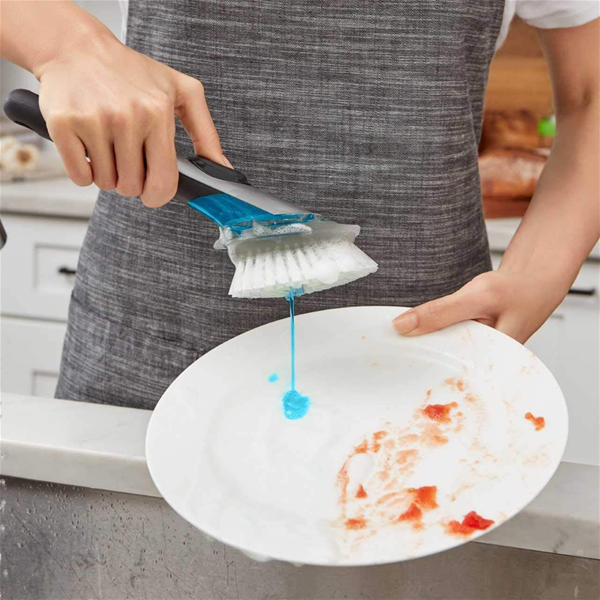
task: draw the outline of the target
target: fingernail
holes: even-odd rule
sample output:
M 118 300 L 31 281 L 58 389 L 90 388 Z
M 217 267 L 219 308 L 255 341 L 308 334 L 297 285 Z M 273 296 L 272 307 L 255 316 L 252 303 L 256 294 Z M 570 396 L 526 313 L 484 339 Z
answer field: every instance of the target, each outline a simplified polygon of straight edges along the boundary
M 416 313 L 412 311 L 407 311 L 409 312 L 404 313 L 398 317 L 393 321 L 393 325 L 396 330 L 403 335 L 407 335 L 416 329 L 418 325 L 418 318 Z

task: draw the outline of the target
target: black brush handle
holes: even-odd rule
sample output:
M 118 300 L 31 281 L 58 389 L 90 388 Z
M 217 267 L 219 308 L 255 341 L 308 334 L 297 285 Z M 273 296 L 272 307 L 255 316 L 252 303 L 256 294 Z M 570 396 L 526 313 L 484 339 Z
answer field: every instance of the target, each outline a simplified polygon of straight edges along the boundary
M 7 117 L 14 122 L 31 130 L 41 137 L 46 139 L 52 141 L 43 116 L 39 107 L 39 96 L 31 91 L 23 89 L 18 89 L 10 92 L 4 103 L 4 111 Z

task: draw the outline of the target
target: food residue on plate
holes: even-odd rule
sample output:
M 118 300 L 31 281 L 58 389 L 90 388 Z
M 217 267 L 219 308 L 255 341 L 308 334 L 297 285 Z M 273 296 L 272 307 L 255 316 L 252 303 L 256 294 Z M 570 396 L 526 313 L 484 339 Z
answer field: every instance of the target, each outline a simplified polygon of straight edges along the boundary
M 419 488 L 411 488 L 407 491 L 414 495 L 414 500 L 416 504 L 425 509 L 433 509 L 438 507 L 437 500 L 437 486 L 424 486 Z
M 346 529 L 351 530 L 357 530 L 364 529 L 367 525 L 367 521 L 363 518 L 352 518 L 346 520 L 345 525 Z
M 413 521 L 416 527 L 421 527 L 422 523 L 423 511 L 438 508 L 437 499 L 437 486 L 424 486 L 419 488 L 408 488 L 408 493 L 412 495 L 413 500 L 409 507 L 399 516 L 398 521 Z
M 462 535 L 464 536 L 471 535 L 476 531 L 487 530 L 494 522 L 493 520 L 487 519 L 480 516 L 474 511 L 472 511 L 463 517 L 462 523 L 454 519 L 446 524 L 446 533 L 453 535 Z
M 422 512 L 420 508 L 413 502 L 406 511 L 401 514 L 398 519 L 399 522 L 406 521 L 411 521 L 420 522 L 422 517 Z
M 367 497 L 367 493 L 364 488 L 362 484 L 360 484 L 357 492 L 355 497 L 358 498 L 365 498 Z
M 417 529 L 425 526 L 423 514 L 438 508 L 437 487 L 433 485 L 415 487 L 408 484 L 422 458 L 422 453 L 428 449 L 447 442 L 447 436 L 462 419 L 462 413 L 457 413 L 443 422 L 432 422 L 424 413 L 421 407 L 415 411 L 413 420 L 402 427 L 392 427 L 386 422 L 384 427 L 368 435 L 355 447 L 338 472 L 340 516 L 340 523 L 351 538 L 345 541 L 355 547 L 373 534 L 381 527 L 407 522 Z M 350 477 L 355 471 L 352 460 L 366 460 L 358 457 L 369 455 L 372 466 L 366 476 Z M 457 403 L 451 403 L 449 410 L 455 407 Z
M 381 447 L 380 440 L 385 437 L 387 436 L 387 432 L 382 430 L 381 431 L 375 432 L 372 437 L 372 450 L 373 452 L 377 452 L 379 451 Z
M 474 413 L 476 420 L 470 428 L 475 433 L 468 450 L 478 457 L 488 457 L 486 447 L 480 442 L 482 407 L 472 404 L 478 400 L 463 379 L 449 378 L 435 388 L 428 389 L 420 406 L 416 408 L 413 417 L 399 426 L 392 426 L 389 422 L 358 440 L 338 472 L 339 506 L 339 517 L 336 521 L 340 536 L 338 540 L 345 552 L 355 552 L 367 540 L 385 528 L 411 529 L 416 535 L 411 544 L 421 544 L 423 532 L 433 527 L 439 528 L 448 534 L 468 537 L 493 525 L 495 521 L 481 517 L 474 510 L 465 515 L 462 521 L 452 520 L 452 513 L 448 514 L 460 490 L 474 487 L 470 482 L 456 481 L 457 489 L 445 489 L 441 495 L 436 485 L 414 486 L 414 479 L 421 465 L 425 468 L 432 455 L 464 429 L 465 413 Z M 451 395 L 444 403 L 438 403 L 442 398 Z
M 368 443 L 365 439 L 360 445 L 355 448 L 355 452 L 356 454 L 365 453 L 368 451 Z
M 534 426 L 536 431 L 538 431 L 544 428 L 545 426 L 545 421 L 544 417 L 536 417 L 530 412 L 525 413 L 525 418 L 530 421 L 531 421 Z
M 443 404 L 432 404 L 428 405 L 423 409 L 423 413 L 430 419 L 434 421 L 442 422 L 446 423 L 450 422 L 449 414 L 452 409 L 458 406 L 456 402 L 450 402 L 452 403 L 441 405 Z
M 451 388 L 456 390 L 457 391 L 461 392 L 465 390 L 465 384 L 463 380 L 461 379 L 451 378 L 447 378 L 444 383 Z

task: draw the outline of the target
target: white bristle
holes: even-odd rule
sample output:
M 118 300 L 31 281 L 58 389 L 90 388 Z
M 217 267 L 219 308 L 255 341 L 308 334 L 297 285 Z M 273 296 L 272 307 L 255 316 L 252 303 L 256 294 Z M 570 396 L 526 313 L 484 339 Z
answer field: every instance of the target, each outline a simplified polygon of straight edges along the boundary
M 252 287 L 253 281 L 256 271 L 256 262 L 254 256 L 248 256 L 244 262 L 245 263 L 241 285 L 240 289 L 249 289 Z
M 298 251 L 293 248 L 289 248 L 289 251 L 285 254 L 287 254 L 287 262 L 289 278 L 292 282 L 296 282 L 301 281 L 302 277 L 300 266 L 297 257 Z
M 328 221 L 310 224 L 312 235 L 300 234 L 286 236 L 243 239 L 228 247 L 230 257 L 236 268 L 229 292 L 233 297 L 250 298 L 285 297 L 291 289 L 303 288 L 304 294 L 319 291 L 354 281 L 376 271 L 378 265 L 353 243 L 359 229 L 355 226 L 344 226 Z

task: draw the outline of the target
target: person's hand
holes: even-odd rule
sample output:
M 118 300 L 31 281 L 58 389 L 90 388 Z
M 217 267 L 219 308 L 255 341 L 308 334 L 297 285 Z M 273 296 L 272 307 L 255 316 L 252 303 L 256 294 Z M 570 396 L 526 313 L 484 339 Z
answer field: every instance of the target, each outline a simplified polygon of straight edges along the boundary
M 174 140 L 175 116 L 179 118 L 193 142 L 196 154 L 231 167 L 224 154 L 206 102 L 202 83 L 127 47 L 108 32 L 69 45 L 43 64 L 36 65 L 35 74 L 41 82 L 40 107 L 50 134 L 62 158 L 67 174 L 77 185 L 84 186 L 94 183 L 103 190 L 113 189 L 125 196 L 140 196 L 145 205 L 156 208 L 172 200 L 177 188 L 178 178 Z M 91 161 L 86 161 L 86 150 Z
M 439 330 L 458 322 L 472 319 L 492 327 L 523 343 L 545 322 L 564 297 L 568 290 L 555 283 L 536 278 L 528 274 L 500 270 L 480 275 L 451 295 L 423 304 L 404 313 L 393 321 L 394 329 L 405 336 L 415 336 Z

